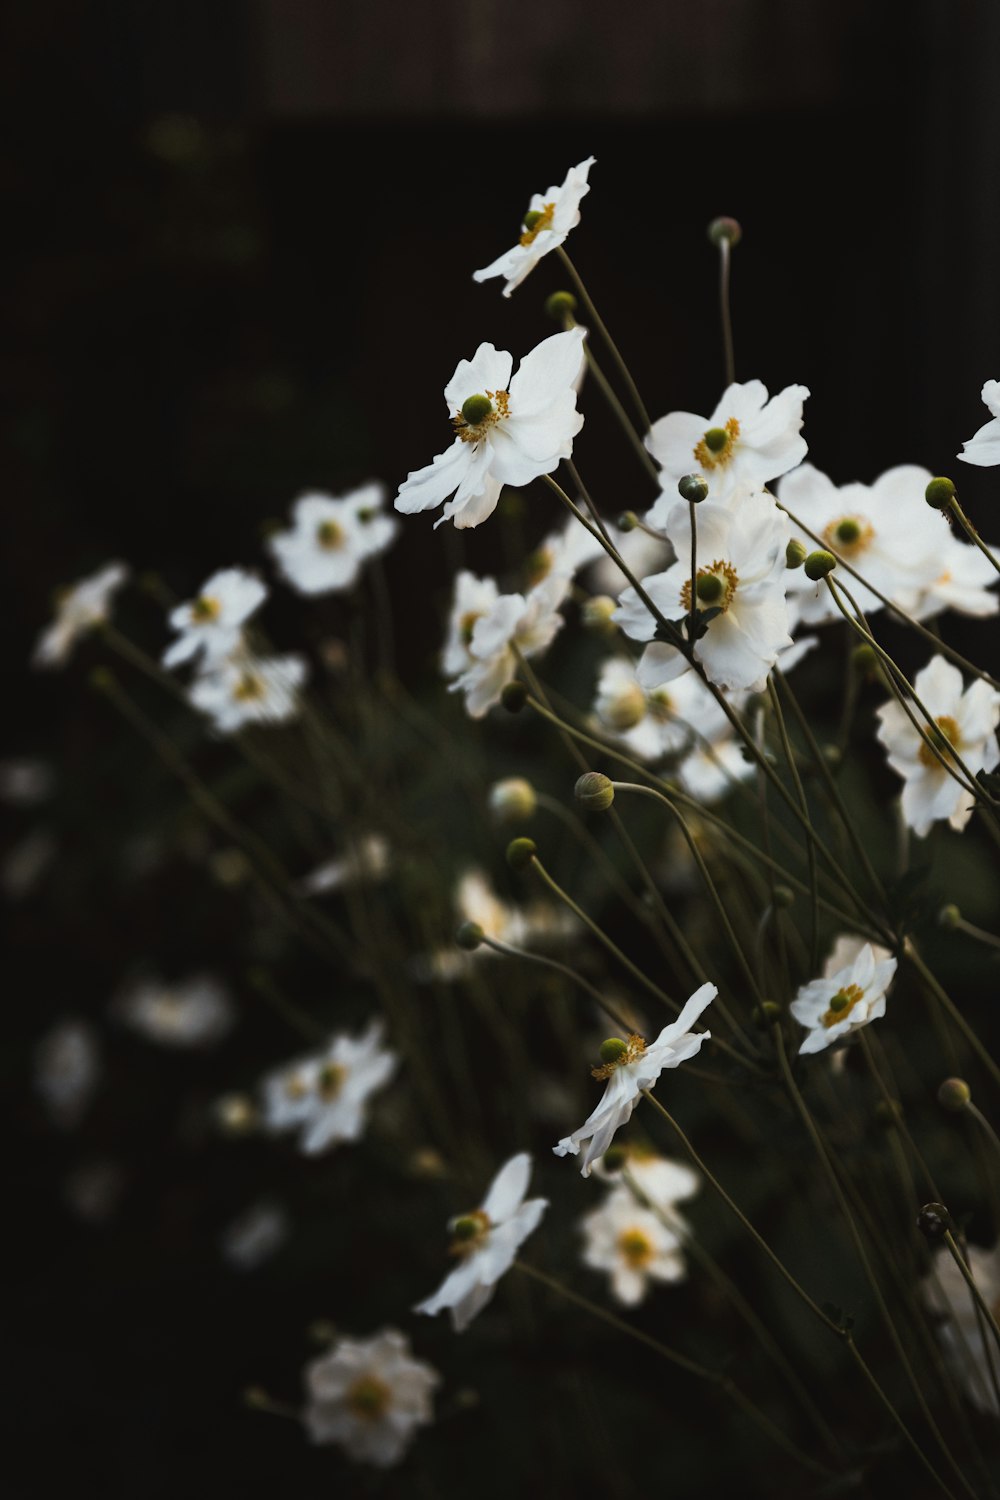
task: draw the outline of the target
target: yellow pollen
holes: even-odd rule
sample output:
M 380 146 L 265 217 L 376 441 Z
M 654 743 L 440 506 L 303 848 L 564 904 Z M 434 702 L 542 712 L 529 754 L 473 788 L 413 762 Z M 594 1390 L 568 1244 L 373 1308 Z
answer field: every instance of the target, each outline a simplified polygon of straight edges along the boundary
M 235 700 L 243 702 L 257 700 L 266 696 L 266 690 L 263 680 L 251 672 L 245 672 L 238 680 L 233 689 L 232 695 Z
M 218 619 L 221 609 L 218 600 L 212 597 L 202 596 L 194 601 L 191 606 L 191 617 L 193 622 L 201 624 L 210 623 Z
M 521 234 L 519 242 L 522 246 L 526 247 L 532 244 L 540 232 L 551 227 L 555 209 L 555 202 L 546 204 L 531 229 L 527 229 Z
M 463 443 L 478 443 L 485 437 L 490 428 L 495 426 L 504 417 L 509 417 L 510 391 L 484 391 L 483 395 L 488 397 L 493 403 L 493 410 L 487 413 L 481 422 L 467 422 L 463 416 L 461 406 L 450 421 Z
M 316 1091 L 323 1102 L 330 1103 L 339 1094 L 347 1074 L 346 1068 L 335 1063 L 326 1063 L 318 1075 L 316 1083 Z
M 945 715 L 937 718 L 934 726 L 925 729 L 928 738 L 932 740 L 941 754 L 948 758 L 952 747 L 958 747 L 961 737 L 958 724 L 953 717 Z M 917 754 L 921 764 L 930 769 L 945 771 L 941 762 L 926 741 L 922 740 Z
M 461 1216 L 453 1223 L 454 1237 L 449 1248 L 449 1254 L 458 1257 L 465 1257 L 479 1248 L 492 1227 L 490 1217 L 481 1209 L 477 1208 Z
M 740 424 L 737 418 L 729 418 L 724 425 L 724 430 L 728 435 L 728 439 L 723 447 L 714 453 L 703 438 L 694 448 L 693 454 L 700 467 L 707 470 L 712 470 L 718 467 L 725 467 L 732 460 L 735 450 L 735 440 L 740 436 Z
M 591 1069 L 592 1076 L 598 1080 L 606 1080 L 620 1067 L 634 1062 L 646 1052 L 646 1042 L 639 1034 L 630 1033 L 627 1039 L 626 1050 L 616 1059 Z
M 822 1023 L 825 1028 L 829 1028 L 848 1017 L 851 1011 L 857 1003 L 863 999 L 865 993 L 858 985 L 848 985 L 833 997 L 827 1010 L 822 1017 Z
M 638 1270 L 646 1266 L 653 1257 L 654 1247 L 646 1234 L 640 1228 L 630 1227 L 622 1231 L 617 1240 L 618 1249 L 630 1269 Z
M 714 560 L 710 566 L 698 569 L 697 578 L 711 575 L 719 578 L 725 585 L 724 591 L 717 603 L 709 607 L 718 607 L 724 613 L 728 611 L 739 582 L 738 576 L 732 564 L 723 560 Z M 691 581 L 689 577 L 683 584 L 680 595 L 680 601 L 684 611 L 690 613 L 691 607 Z M 698 609 L 708 607 L 698 601 Z
M 875 535 L 874 527 L 866 517 L 859 515 L 844 515 L 830 522 L 823 531 L 823 538 L 827 548 L 843 557 L 852 558 L 862 554 L 869 546 Z
M 335 521 L 331 519 L 326 519 L 319 524 L 316 531 L 316 540 L 321 547 L 327 550 L 336 550 L 344 545 L 344 532 L 342 527 Z
M 367 1421 L 376 1421 L 383 1417 L 391 1404 L 391 1390 L 384 1382 L 371 1375 L 363 1375 L 348 1388 L 345 1399 L 349 1410 L 354 1416 Z

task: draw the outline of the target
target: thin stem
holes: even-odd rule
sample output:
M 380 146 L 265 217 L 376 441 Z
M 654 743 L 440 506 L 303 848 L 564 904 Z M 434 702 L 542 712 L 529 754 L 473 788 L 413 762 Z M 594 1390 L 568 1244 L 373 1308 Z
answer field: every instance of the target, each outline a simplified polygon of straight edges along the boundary
M 962 932 L 987 946 L 1000 950 L 1000 938 L 993 934 L 967 921 L 960 916 L 951 918 L 948 925 L 952 928 Z
M 649 476 L 659 485 L 660 479 L 659 471 L 638 434 L 625 409 L 603 371 L 587 340 L 584 345 L 584 351 L 589 370 Z
M 641 422 L 643 431 L 648 432 L 651 426 L 650 419 L 635 383 L 622 356 L 597 310 L 572 261 L 563 246 L 557 246 L 557 254 L 570 277 L 585 307 L 589 321 L 598 329 L 618 367 Z
M 730 297 L 731 257 L 731 242 L 724 236 L 719 239 L 720 265 L 720 281 L 719 285 L 720 307 L 724 352 L 725 381 L 727 388 L 735 382 L 735 367 Z
M 959 1268 L 974 1300 L 988 1327 L 995 1342 L 1000 1350 L 1000 1332 L 995 1315 L 980 1291 L 969 1266 L 950 1230 L 946 1230 L 944 1237 L 945 1243 L 953 1259 Z M 990 1371 L 999 1407 L 1000 1405 L 1000 1390 L 997 1386 L 997 1376 L 990 1358 Z
M 504 942 L 484 933 L 481 940 L 484 945 L 503 955 L 527 961 L 561 973 L 589 995 L 612 1021 L 627 1034 L 633 1030 L 633 1024 L 618 1013 L 592 984 L 576 971 L 557 960 Z
M 808 819 L 809 807 L 795 760 L 795 755 L 786 728 L 776 686 L 769 676 L 767 687 L 782 747 L 803 813 Z M 818 967 L 818 886 L 816 852 L 811 841 L 807 846 L 810 894 L 810 971 L 815 972 Z
M 987 545 L 983 541 L 976 528 L 963 511 L 955 495 L 952 495 L 949 501 L 949 511 L 955 516 L 965 533 L 987 559 L 998 574 L 1000 574 L 1000 563 Z

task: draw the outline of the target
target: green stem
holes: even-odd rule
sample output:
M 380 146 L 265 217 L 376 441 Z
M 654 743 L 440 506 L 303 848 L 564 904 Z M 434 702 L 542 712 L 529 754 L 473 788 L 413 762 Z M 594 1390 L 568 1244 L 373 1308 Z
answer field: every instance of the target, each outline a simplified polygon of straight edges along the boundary
M 644 431 L 649 432 L 651 425 L 649 417 L 636 385 L 620 352 L 598 312 L 582 280 L 564 247 L 558 245 L 557 253 L 585 307 L 589 322 L 598 329 L 621 374 L 640 419 Z
M 948 509 L 953 514 L 968 537 L 987 559 L 998 574 L 1000 574 L 1000 563 L 987 545 L 983 541 L 976 528 L 963 511 L 955 495 L 951 496 Z
M 809 818 L 809 807 L 795 760 L 795 754 L 788 735 L 776 687 L 773 680 L 769 676 L 767 687 L 783 751 L 804 816 Z M 818 968 L 818 878 L 815 846 L 810 841 L 807 846 L 810 894 L 810 969 L 814 974 Z

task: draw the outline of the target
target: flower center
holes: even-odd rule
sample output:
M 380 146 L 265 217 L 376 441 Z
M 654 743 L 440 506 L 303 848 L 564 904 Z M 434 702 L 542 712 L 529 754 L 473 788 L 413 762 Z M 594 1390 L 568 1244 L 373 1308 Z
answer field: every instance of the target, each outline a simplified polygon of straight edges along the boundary
M 344 545 L 344 532 L 342 527 L 335 521 L 331 519 L 326 519 L 319 524 L 316 531 L 316 539 L 320 547 L 327 550 L 336 550 Z
M 714 427 L 706 430 L 702 439 L 694 448 L 693 453 L 696 460 L 703 469 L 710 470 L 728 465 L 735 453 L 736 441 L 740 434 L 740 424 L 737 418 L 729 418 L 723 427 Z
M 362 1420 L 375 1421 L 383 1417 L 391 1404 L 391 1390 L 385 1383 L 372 1375 L 363 1375 L 350 1386 L 346 1393 L 346 1403 L 351 1413 Z
M 864 552 L 872 541 L 875 534 L 873 527 L 866 517 L 855 515 L 846 515 L 829 523 L 822 534 L 828 549 L 838 552 L 841 556 L 854 557 Z
M 924 728 L 928 738 L 932 740 L 943 756 L 948 757 L 952 747 L 958 746 L 960 739 L 959 726 L 953 717 L 946 715 L 936 718 L 935 725 Z M 928 768 L 943 771 L 944 768 L 929 744 L 921 740 L 918 755 L 921 764 Z
M 479 1249 L 488 1235 L 492 1226 L 488 1215 L 481 1209 L 475 1209 L 453 1221 L 451 1226 L 453 1239 L 449 1248 L 452 1255 L 464 1257 Z
M 218 619 L 221 609 L 218 599 L 207 596 L 200 596 L 191 604 L 191 618 L 194 623 L 203 624 L 211 623 Z
M 735 568 L 726 560 L 715 560 L 707 567 L 698 569 L 695 581 L 695 591 L 699 609 L 717 607 L 724 613 L 728 611 L 737 588 L 739 580 Z M 689 577 L 684 583 L 679 596 L 684 612 L 691 613 L 691 581 Z
M 251 672 L 246 672 L 240 676 L 233 689 L 232 696 L 236 701 L 245 702 L 263 699 L 266 695 L 266 689 L 262 678 Z
M 495 424 L 509 415 L 509 393 L 505 390 L 485 393 L 470 396 L 452 419 L 454 429 L 463 442 L 478 443 Z
M 331 1103 L 340 1092 L 347 1075 L 347 1070 L 343 1066 L 332 1062 L 324 1065 L 317 1076 L 316 1085 L 316 1091 L 321 1100 L 325 1103 Z
M 631 1033 L 627 1039 L 613 1038 L 603 1043 L 600 1050 L 602 1059 L 601 1065 L 591 1069 L 592 1076 L 598 1080 L 604 1080 L 610 1077 L 618 1067 L 634 1063 L 646 1052 L 646 1042 L 640 1035 Z
M 623 1230 L 618 1239 L 618 1249 L 629 1268 L 636 1270 L 641 1269 L 647 1265 L 653 1257 L 654 1248 L 648 1236 L 639 1228 L 631 1227 Z
M 822 1023 L 826 1028 L 830 1028 L 847 1017 L 853 1008 L 864 996 L 864 991 L 858 986 L 852 984 L 837 992 L 830 1000 L 828 1009 L 822 1017 Z
M 524 230 L 520 237 L 519 243 L 525 247 L 530 246 L 541 232 L 550 228 L 554 217 L 555 203 L 550 201 L 542 210 L 529 210 L 523 218 Z
M 481 612 L 469 611 L 462 616 L 459 622 L 459 634 L 463 643 L 467 646 L 471 644 L 474 628 L 477 621 L 482 617 Z
M 665 690 L 659 689 L 647 695 L 647 702 L 648 710 L 653 719 L 660 723 L 671 722 L 675 716 L 671 698 Z

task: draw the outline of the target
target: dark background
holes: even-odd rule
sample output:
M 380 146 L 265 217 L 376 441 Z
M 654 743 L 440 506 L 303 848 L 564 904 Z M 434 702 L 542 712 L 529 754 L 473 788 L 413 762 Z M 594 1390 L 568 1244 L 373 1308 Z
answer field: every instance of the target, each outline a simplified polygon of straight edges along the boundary
M 6 755 L 40 755 L 57 763 L 59 865 L 42 896 L 11 906 L 5 1081 L 18 1134 L 8 1246 L 15 1254 L 7 1399 L 26 1461 L 11 1493 L 46 1496 L 71 1477 L 97 1483 L 105 1495 L 324 1493 L 341 1467 L 281 1422 L 242 1411 L 237 1392 L 256 1379 L 296 1400 L 304 1327 L 334 1303 L 320 1239 L 254 1280 L 220 1274 L 212 1237 L 253 1191 L 261 1160 L 190 1136 L 177 1097 L 203 1104 L 231 1083 L 241 1056 L 283 1045 L 262 1026 L 225 1058 L 188 1061 L 112 1040 L 109 1087 L 83 1142 L 52 1132 L 27 1084 L 33 1039 L 64 1012 L 101 1014 L 121 975 L 122 945 L 183 973 L 239 933 L 240 912 L 219 895 L 191 899 L 175 869 L 134 900 L 115 852 L 164 794 L 137 749 L 93 702 L 83 669 L 41 677 L 23 669 L 54 588 L 119 555 L 185 594 L 219 564 L 257 565 L 261 532 L 307 486 L 339 490 L 374 475 L 392 487 L 447 444 L 440 392 L 456 363 L 485 338 L 520 355 L 551 330 L 540 304 L 561 281 L 553 257 L 508 301 L 469 274 L 511 243 L 528 197 L 591 153 L 598 159 L 570 250 L 656 415 L 680 406 L 709 412 L 722 385 L 713 253 L 703 230 L 716 213 L 737 215 L 746 234 L 733 259 L 737 375 L 810 386 L 805 428 L 812 460 L 841 483 L 904 461 L 955 474 L 957 448 L 986 418 L 978 389 L 998 372 L 1000 205 L 1000 9 L 992 4 L 739 3 L 638 5 L 216 3 L 13 6 L 3 24 L 5 264 L 2 280 Z M 412 518 L 386 564 L 405 678 L 431 685 L 447 583 L 458 561 L 489 569 L 491 541 Z M 128 1134 L 125 1227 L 94 1229 L 71 1218 L 57 1193 L 69 1169 L 117 1142 Z M 595 409 L 578 447 L 579 464 L 608 514 L 652 500 L 612 425 Z M 988 534 L 993 473 L 961 468 L 962 497 Z M 269 1171 L 308 1199 L 327 1190 L 278 1150 Z M 543 496 L 528 494 L 522 522 L 529 545 L 558 521 Z M 517 1442 L 478 1415 L 461 1429 L 466 1464 L 480 1443 Z M 155 652 L 163 641 L 155 610 L 132 603 L 130 624 Z M 337 1187 L 365 1212 L 363 1172 L 347 1164 Z M 569 1460 L 553 1438 L 550 1494 Z M 6 814 L 12 842 L 26 835 L 30 818 Z M 509 1353 L 495 1350 L 491 1378 L 507 1378 Z M 350 1470 L 349 1494 L 378 1486 Z M 448 1445 L 448 1422 L 427 1442 Z

